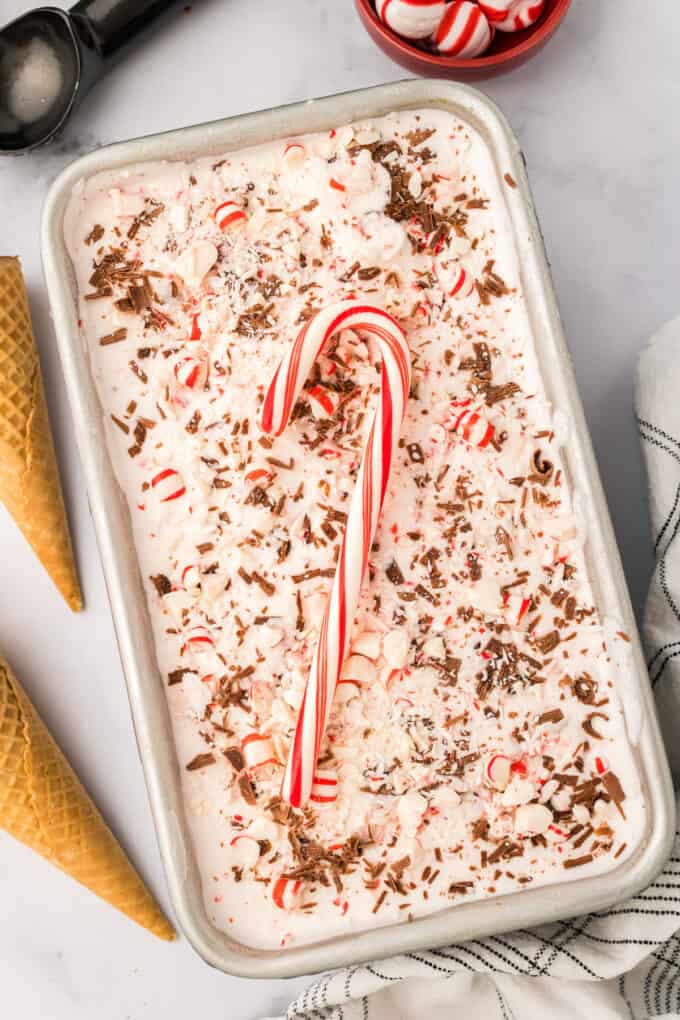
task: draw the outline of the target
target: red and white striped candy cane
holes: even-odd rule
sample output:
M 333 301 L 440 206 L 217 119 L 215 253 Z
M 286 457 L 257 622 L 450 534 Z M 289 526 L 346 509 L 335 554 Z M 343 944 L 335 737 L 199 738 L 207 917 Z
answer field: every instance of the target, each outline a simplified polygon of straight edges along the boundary
M 299 714 L 282 785 L 282 799 L 299 808 L 309 799 L 321 742 L 327 723 L 336 686 L 348 648 L 353 619 L 358 604 L 361 585 L 386 492 L 393 458 L 396 451 L 411 379 L 410 355 L 404 334 L 397 322 L 382 309 L 355 301 L 344 301 L 332 305 L 318 313 L 303 326 L 282 360 L 266 393 L 261 422 L 262 432 L 276 436 L 284 432 L 296 400 L 315 361 L 330 338 L 341 329 L 353 329 L 374 339 L 382 355 L 381 388 L 378 404 L 360 467 L 334 577 Z
M 331 769 L 320 769 L 316 768 L 314 775 L 310 798 L 311 801 L 318 804 L 329 804 L 335 802 L 338 796 L 338 779 L 335 770 Z

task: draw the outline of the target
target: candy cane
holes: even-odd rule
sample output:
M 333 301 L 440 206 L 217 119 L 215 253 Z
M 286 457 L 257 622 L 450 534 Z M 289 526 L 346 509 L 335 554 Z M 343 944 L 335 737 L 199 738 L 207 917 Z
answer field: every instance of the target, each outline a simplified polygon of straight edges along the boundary
M 278 436 L 284 431 L 296 400 L 315 361 L 330 338 L 341 329 L 354 329 L 375 339 L 382 355 L 381 393 L 359 471 L 329 599 L 327 603 L 289 754 L 282 786 L 282 799 L 299 808 L 309 799 L 321 742 L 329 717 L 333 696 L 347 652 L 354 615 L 358 604 L 362 580 L 385 496 L 410 387 L 411 368 L 409 351 L 403 332 L 395 320 L 382 309 L 355 301 L 344 301 L 332 305 L 318 313 L 303 326 L 282 360 L 266 393 L 261 422 L 262 432 Z
M 329 769 L 317 769 L 314 774 L 310 797 L 311 801 L 318 804 L 329 804 L 335 802 L 338 796 L 338 780 L 335 770 Z

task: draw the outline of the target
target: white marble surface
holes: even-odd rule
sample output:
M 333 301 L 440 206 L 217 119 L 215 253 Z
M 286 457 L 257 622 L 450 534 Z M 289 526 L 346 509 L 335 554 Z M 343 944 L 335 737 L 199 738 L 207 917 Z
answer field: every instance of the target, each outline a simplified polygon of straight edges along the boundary
M 38 226 L 45 188 L 62 166 L 95 145 L 194 122 L 405 77 L 403 72 L 374 48 L 353 12 L 351 0 L 271 0 L 196 0 L 193 11 L 181 15 L 98 87 L 56 145 L 23 159 L 0 159 L 0 251 L 23 259 L 88 609 L 79 618 L 70 615 L 0 506 L 0 643 L 95 798 L 162 902 L 168 905 L 131 726 L 117 651 L 50 324 L 39 259 Z M 635 605 L 641 604 L 651 567 L 642 476 L 631 402 L 634 358 L 647 337 L 664 320 L 677 313 L 680 152 L 680 78 L 677 73 L 680 32 L 675 0 L 641 6 L 637 0 L 576 0 L 565 24 L 547 48 L 525 67 L 482 85 L 503 108 L 523 143 L 561 306 Z M 181 1020 L 188 1015 L 247 1020 L 280 1010 L 304 982 L 245 982 L 206 968 L 182 938 L 171 947 L 153 940 L 0 832 L 0 986 L 6 1015 L 55 1020 Z M 0 0 L 0 22 L 19 14 L 26 0 Z

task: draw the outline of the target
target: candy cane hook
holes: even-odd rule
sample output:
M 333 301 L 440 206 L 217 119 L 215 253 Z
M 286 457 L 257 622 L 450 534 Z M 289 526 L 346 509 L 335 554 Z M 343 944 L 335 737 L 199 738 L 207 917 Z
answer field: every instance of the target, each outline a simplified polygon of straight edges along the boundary
M 322 738 L 326 728 L 335 689 L 347 653 L 353 620 L 358 605 L 362 581 L 386 492 L 392 463 L 397 446 L 410 386 L 411 370 L 410 355 L 404 334 L 396 321 L 382 309 L 355 301 L 345 301 L 334 304 L 319 312 L 305 324 L 283 358 L 266 393 L 260 428 L 267 434 L 280 435 L 287 425 L 292 409 L 313 364 L 330 338 L 341 329 L 352 329 L 372 337 L 378 344 L 382 358 L 380 396 L 358 474 L 329 599 L 327 603 L 288 758 L 282 786 L 282 798 L 296 808 L 304 805 L 309 797 Z

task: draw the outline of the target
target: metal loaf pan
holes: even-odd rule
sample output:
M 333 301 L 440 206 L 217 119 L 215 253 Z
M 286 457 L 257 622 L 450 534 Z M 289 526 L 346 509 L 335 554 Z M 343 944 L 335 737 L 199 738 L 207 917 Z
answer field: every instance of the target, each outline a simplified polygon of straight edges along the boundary
M 196 950 L 207 962 L 229 973 L 254 977 L 292 976 L 515 929 L 604 908 L 642 889 L 660 870 L 670 849 L 674 825 L 672 787 L 629 596 L 562 329 L 544 248 L 519 145 L 502 115 L 482 93 L 460 84 L 414 80 L 343 94 L 107 146 L 77 160 L 62 173 L 48 192 L 42 226 L 43 262 L 60 353 L 124 670 L 140 754 L 171 898 L 179 924 Z M 108 457 L 101 409 L 91 373 L 85 342 L 79 328 L 75 280 L 63 237 L 63 216 L 76 182 L 98 172 L 148 160 L 169 160 L 215 154 L 290 135 L 325 130 L 353 120 L 383 115 L 391 110 L 434 106 L 452 111 L 480 133 L 492 153 L 498 174 L 511 173 L 518 188 L 503 188 L 521 267 L 521 274 L 544 383 L 553 405 L 567 411 L 573 424 L 565 458 L 572 485 L 580 493 L 588 522 L 587 558 L 596 600 L 602 615 L 616 618 L 631 638 L 631 655 L 619 678 L 623 689 L 633 693 L 640 733 L 635 752 L 646 801 L 646 824 L 635 853 L 608 873 L 452 907 L 413 922 L 335 938 L 279 952 L 252 950 L 214 928 L 207 917 L 182 799 L 179 771 L 164 690 L 160 679 L 128 511 Z

